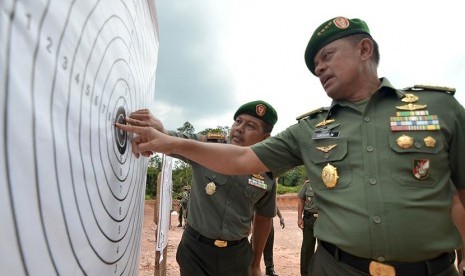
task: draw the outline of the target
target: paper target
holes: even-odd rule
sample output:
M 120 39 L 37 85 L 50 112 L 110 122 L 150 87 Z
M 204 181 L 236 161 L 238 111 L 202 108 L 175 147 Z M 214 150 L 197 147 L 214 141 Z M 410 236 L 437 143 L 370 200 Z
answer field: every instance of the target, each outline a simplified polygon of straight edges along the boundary
M 122 122 L 125 116 L 138 109 L 150 107 L 153 99 L 158 48 L 158 39 L 155 4 L 149 0 L 21 0 L 2 0 L 0 4 L 0 106 L 2 125 L 0 132 L 0 213 L 2 222 L 0 234 L 0 275 L 138 275 L 147 160 L 133 158 L 128 134 L 113 127 L 116 121 Z

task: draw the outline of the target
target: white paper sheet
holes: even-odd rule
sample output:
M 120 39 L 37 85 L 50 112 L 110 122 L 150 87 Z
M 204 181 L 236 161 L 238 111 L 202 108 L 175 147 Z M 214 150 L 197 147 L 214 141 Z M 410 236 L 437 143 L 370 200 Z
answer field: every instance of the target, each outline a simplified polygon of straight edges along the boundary
M 153 0 L 76 0 L 1 0 L 0 5 L 0 112 L 2 121 L 0 131 L 0 275 L 138 275 L 147 158 L 135 159 L 131 152 L 130 137 L 114 128 L 114 122 L 140 108 L 148 108 L 153 102 L 158 46 L 156 12 Z
M 160 202 L 158 210 L 158 228 L 157 235 L 156 251 L 161 252 L 159 262 L 162 262 L 163 258 L 163 251 L 166 247 L 168 243 L 168 235 L 170 226 L 170 222 L 172 202 L 172 174 L 173 160 L 170 156 L 163 155 L 163 164 L 161 173 L 160 198 Z

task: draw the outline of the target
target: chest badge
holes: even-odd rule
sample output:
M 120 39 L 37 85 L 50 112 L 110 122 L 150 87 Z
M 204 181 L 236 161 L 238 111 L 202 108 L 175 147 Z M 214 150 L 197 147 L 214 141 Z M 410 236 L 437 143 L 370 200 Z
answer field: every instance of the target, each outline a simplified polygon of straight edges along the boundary
M 326 119 L 322 121 L 315 125 L 315 127 L 318 127 L 316 128 L 321 127 L 327 125 L 335 121 L 335 119 L 330 119 L 326 120 Z
M 327 153 L 337 146 L 337 144 L 332 144 L 332 145 L 317 147 L 316 148 L 321 151 L 325 153 Z
M 415 159 L 414 162 L 413 173 L 414 177 L 420 180 L 423 180 L 427 178 L 429 171 L 430 163 L 428 159 Z
M 406 135 L 402 135 L 396 139 L 397 144 L 400 148 L 405 149 L 411 148 L 412 147 L 414 143 L 414 139 L 411 137 Z
M 427 136 L 429 137 L 424 138 L 424 142 L 426 146 L 427 147 L 434 148 L 436 144 L 436 140 L 431 136 Z
M 214 194 L 216 190 L 216 186 L 214 182 L 211 182 L 207 184 L 205 188 L 206 192 L 208 195 L 212 195 Z
M 336 185 L 339 177 L 337 172 L 337 168 L 328 163 L 323 169 L 322 172 L 322 180 L 325 185 L 328 189 L 334 188 Z
M 254 186 L 258 188 L 266 190 L 267 189 L 267 185 L 265 182 L 265 177 L 260 174 L 253 174 L 248 180 L 248 184 L 252 186 Z

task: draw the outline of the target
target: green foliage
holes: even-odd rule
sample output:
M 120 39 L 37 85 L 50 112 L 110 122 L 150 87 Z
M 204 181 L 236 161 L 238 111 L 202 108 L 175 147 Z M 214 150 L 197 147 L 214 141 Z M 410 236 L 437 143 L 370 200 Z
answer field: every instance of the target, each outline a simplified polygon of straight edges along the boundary
M 192 184 L 192 167 L 188 164 L 180 160 L 176 160 L 175 163 L 174 168 L 172 172 L 173 190 L 173 197 L 177 197 L 177 193 L 178 194 L 182 193 L 182 187 L 188 185 L 186 186 L 191 186 Z
M 177 131 L 188 134 L 193 134 L 195 132 L 195 128 L 194 127 L 191 123 L 187 122 L 185 122 L 183 126 L 177 129 Z
M 298 193 L 300 190 L 302 185 L 295 186 L 291 187 L 292 186 L 286 186 L 279 184 L 278 185 L 277 190 L 277 194 L 279 195 L 289 193 Z
M 226 126 L 217 126 L 217 128 L 207 128 L 204 130 L 199 132 L 198 134 L 207 135 L 209 133 L 224 133 L 227 137 L 228 133 L 229 135 L 230 127 Z
M 148 166 L 147 171 L 146 190 L 145 195 L 146 193 L 146 197 L 149 196 L 147 197 L 155 198 L 156 194 L 157 184 L 157 179 L 159 172 L 160 174 L 160 169 L 155 167 L 152 167 Z
M 307 175 L 303 166 L 299 166 L 287 172 L 279 178 L 278 182 L 284 186 L 295 187 L 300 185 L 307 179 Z

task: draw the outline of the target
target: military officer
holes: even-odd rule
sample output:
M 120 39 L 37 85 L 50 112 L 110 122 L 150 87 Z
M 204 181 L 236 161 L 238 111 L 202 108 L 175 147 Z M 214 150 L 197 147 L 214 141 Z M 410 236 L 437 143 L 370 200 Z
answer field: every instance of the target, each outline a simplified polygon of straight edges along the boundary
M 452 95 L 456 90 L 442 87 L 416 86 L 405 89 L 397 89 L 386 78 L 378 78 L 379 48 L 364 20 L 335 17 L 321 24 L 312 34 L 305 52 L 305 61 L 311 73 L 318 77 L 324 90 L 332 100 L 331 107 L 316 110 L 282 132 L 250 147 L 197 143 L 186 143 L 150 128 L 117 124 L 119 128 L 140 134 L 132 141 L 135 154 L 151 151 L 177 153 L 221 173 L 242 174 L 257 171 L 271 171 L 275 177 L 296 166 L 304 165 L 315 194 L 319 214 L 314 233 L 320 244 L 311 260 L 310 275 L 458 275 L 454 262 L 454 250 L 461 245 L 460 236 L 451 218 L 452 193 L 449 185 L 454 182 L 460 202 L 465 206 L 465 166 L 462 159 L 465 154 L 465 110 Z
M 300 270 L 301 276 L 307 276 L 311 275 L 308 273 L 310 265 L 310 262 L 315 251 L 316 242 L 316 238 L 314 236 L 314 226 L 316 219 L 318 216 L 318 210 L 315 203 L 313 190 L 311 187 L 310 182 L 307 178 L 303 184 L 300 190 L 297 195 L 298 199 L 298 206 L 297 223 L 299 228 L 302 229 L 303 236 L 300 254 Z
M 195 162 L 176 156 L 192 165 L 193 177 L 188 205 L 187 225 L 177 250 L 176 258 L 180 268 L 181 275 L 189 276 L 214 275 L 222 276 L 226 275 L 262 275 L 260 268 L 261 258 L 270 229 L 272 219 L 276 214 L 276 186 L 270 174 L 256 172 L 246 175 L 233 176 L 220 174 L 204 167 Z M 267 102 L 259 100 L 246 103 L 239 107 L 233 117 L 234 121 L 229 134 L 229 143 L 238 146 L 248 146 L 268 138 L 277 120 L 277 114 L 274 108 Z M 161 122 L 152 116 L 148 110 L 141 110 L 133 113 L 127 120 L 130 124 L 148 125 L 157 129 L 163 130 Z M 182 138 L 210 142 L 204 144 L 213 144 L 224 143 L 224 137 L 218 134 L 199 135 L 165 131 L 170 135 Z M 253 239 L 252 245 L 247 241 L 253 219 L 252 235 Z

